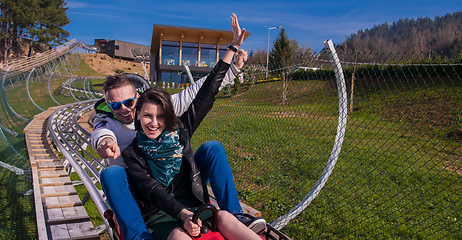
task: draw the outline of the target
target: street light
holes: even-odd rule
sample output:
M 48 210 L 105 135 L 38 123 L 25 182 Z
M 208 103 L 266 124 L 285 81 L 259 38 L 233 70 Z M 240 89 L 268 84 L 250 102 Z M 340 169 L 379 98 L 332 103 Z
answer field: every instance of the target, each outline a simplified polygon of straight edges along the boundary
M 268 38 L 267 53 L 267 58 L 266 73 L 266 78 L 268 78 L 268 72 L 269 56 L 269 44 L 270 30 L 273 29 L 282 28 L 282 26 L 277 26 L 279 27 L 270 27 L 268 30 Z

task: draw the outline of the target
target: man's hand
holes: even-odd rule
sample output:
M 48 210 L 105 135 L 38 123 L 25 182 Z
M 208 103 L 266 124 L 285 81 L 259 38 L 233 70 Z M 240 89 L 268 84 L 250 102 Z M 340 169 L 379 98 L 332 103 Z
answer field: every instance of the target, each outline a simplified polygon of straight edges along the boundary
M 120 149 L 116 142 L 111 138 L 107 137 L 102 140 L 96 150 L 97 150 L 97 152 L 101 158 L 111 158 L 115 159 L 120 156 Z
M 247 61 L 248 55 L 248 54 L 245 50 L 241 49 L 238 49 L 234 56 L 233 63 L 236 68 L 240 70 L 245 65 L 243 64 Z

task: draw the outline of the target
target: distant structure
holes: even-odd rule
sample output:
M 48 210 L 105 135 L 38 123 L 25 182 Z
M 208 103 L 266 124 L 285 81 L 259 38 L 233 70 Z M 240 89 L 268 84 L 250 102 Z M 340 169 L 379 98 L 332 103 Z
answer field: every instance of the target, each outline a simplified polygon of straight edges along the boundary
M 198 78 L 208 74 L 218 61 L 224 54 L 227 50 L 227 45 L 233 40 L 233 32 L 230 30 L 225 30 L 165 25 L 160 25 L 154 24 L 153 31 L 150 55 L 150 81 L 166 81 L 174 79 L 178 79 L 179 73 L 185 70 L 185 65 L 189 66 L 190 72 L 194 78 Z M 178 82 L 189 82 L 188 76 L 183 74 Z M 245 39 L 249 36 L 251 32 L 246 32 Z
M 95 39 L 95 46 L 99 51 L 100 53 L 104 53 L 111 57 L 134 61 L 139 60 L 138 56 L 148 54 L 147 57 L 149 60 L 150 47 L 138 44 L 131 43 L 118 40 L 99 39 Z

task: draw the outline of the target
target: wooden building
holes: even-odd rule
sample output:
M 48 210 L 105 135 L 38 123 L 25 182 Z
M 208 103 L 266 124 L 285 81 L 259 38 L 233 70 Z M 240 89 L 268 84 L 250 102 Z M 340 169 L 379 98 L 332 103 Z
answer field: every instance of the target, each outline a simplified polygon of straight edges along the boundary
M 95 39 L 95 46 L 99 51 L 100 53 L 104 53 L 111 57 L 116 58 L 120 58 L 130 60 L 138 60 L 135 56 L 139 56 L 141 54 L 146 55 L 150 55 L 150 47 L 138 44 L 131 43 L 118 40 L 99 39 Z
M 184 65 L 188 65 L 193 77 L 197 78 L 208 74 L 216 63 L 224 54 L 227 50 L 227 46 L 233 40 L 233 34 L 232 30 L 224 30 L 203 28 L 187 27 L 167 25 L 159 25 L 155 24 L 153 28 L 150 61 L 150 77 L 151 81 L 161 81 L 168 82 L 173 81 L 178 82 L 178 73 L 185 70 Z M 181 78 L 180 82 L 187 82 L 189 81 Z M 246 39 L 250 34 L 250 32 L 246 32 Z

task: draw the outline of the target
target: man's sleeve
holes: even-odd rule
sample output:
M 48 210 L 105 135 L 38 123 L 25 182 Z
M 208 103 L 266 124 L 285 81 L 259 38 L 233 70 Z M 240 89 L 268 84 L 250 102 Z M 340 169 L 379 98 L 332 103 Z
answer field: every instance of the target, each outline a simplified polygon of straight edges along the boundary
M 176 116 L 181 116 L 189 107 L 192 102 L 195 98 L 199 90 L 203 84 L 208 75 L 196 81 L 187 88 L 179 93 L 172 95 L 171 98 L 173 106 Z M 234 80 L 238 75 L 240 71 L 232 63 L 224 78 L 222 83 L 219 88 L 219 91 L 227 85 L 230 84 L 234 84 Z
M 108 137 L 112 138 L 117 144 L 117 140 L 113 131 L 112 130 L 110 120 L 104 117 L 98 116 L 97 116 L 94 121 L 94 126 L 93 131 L 91 134 L 91 141 L 92 147 L 96 150 L 99 144 L 100 140 L 104 139 L 104 138 Z

